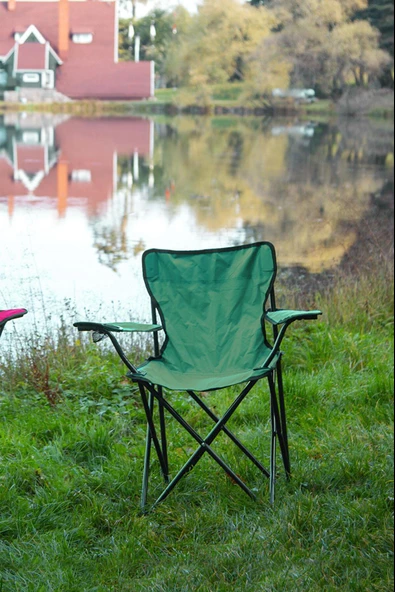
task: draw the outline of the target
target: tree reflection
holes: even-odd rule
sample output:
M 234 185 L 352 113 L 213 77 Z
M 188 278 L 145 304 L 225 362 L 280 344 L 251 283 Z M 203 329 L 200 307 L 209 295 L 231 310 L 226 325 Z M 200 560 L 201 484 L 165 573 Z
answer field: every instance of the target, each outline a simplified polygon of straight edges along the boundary
M 167 222 L 188 213 L 187 219 L 200 229 L 202 236 L 219 236 L 228 233 L 238 244 L 267 239 L 275 243 L 282 265 L 303 267 L 313 272 L 329 269 L 338 264 L 360 236 L 361 221 L 369 218 L 375 196 L 380 195 L 384 186 L 393 188 L 393 135 L 389 125 L 368 120 L 339 120 L 335 124 L 249 118 L 222 118 L 174 118 L 155 124 L 155 141 L 154 146 L 146 139 L 154 137 L 149 122 L 124 120 L 115 130 L 113 122 L 76 122 L 71 120 L 56 128 L 56 141 L 60 151 L 66 154 L 69 164 L 65 176 L 69 208 L 77 204 L 76 197 L 86 204 L 93 235 L 93 241 L 100 263 L 116 272 L 124 261 L 138 256 L 156 240 L 149 215 L 166 217 Z M 94 153 L 95 143 L 89 144 L 90 150 L 77 150 L 81 133 L 87 127 L 92 131 L 100 124 L 101 135 L 107 137 L 106 152 Z M 1 178 L 9 184 L 3 193 L 9 204 L 21 188 L 13 185 L 9 158 L 0 158 L 4 172 Z M 59 196 L 55 165 L 35 194 Z M 76 174 L 90 173 L 91 180 L 77 183 Z M 113 147 L 107 145 L 116 130 L 118 140 Z M 133 133 L 141 145 L 139 149 L 132 147 Z M 12 147 L 12 142 L 3 134 L 3 145 Z
M 175 122 L 172 134 L 163 138 L 156 156 L 167 176 L 174 179 L 176 189 L 172 197 L 173 209 L 188 203 L 200 225 L 212 232 L 227 228 L 240 228 L 240 241 L 267 240 L 275 241 L 284 264 L 303 266 L 316 273 L 337 264 L 356 239 L 358 222 L 370 207 L 372 195 L 380 191 L 393 172 L 383 169 L 393 153 L 393 138 L 387 128 L 377 130 L 372 124 L 341 122 L 336 126 L 318 125 L 272 124 L 261 130 L 259 120 L 240 121 L 199 119 L 183 119 Z
M 126 191 L 123 198 L 122 211 L 115 211 L 111 223 L 102 224 L 98 222 L 94 226 L 93 230 L 94 238 L 94 246 L 97 251 L 100 263 L 107 266 L 114 271 L 117 271 L 119 263 L 129 258 L 130 252 L 127 231 L 129 216 L 129 203 Z

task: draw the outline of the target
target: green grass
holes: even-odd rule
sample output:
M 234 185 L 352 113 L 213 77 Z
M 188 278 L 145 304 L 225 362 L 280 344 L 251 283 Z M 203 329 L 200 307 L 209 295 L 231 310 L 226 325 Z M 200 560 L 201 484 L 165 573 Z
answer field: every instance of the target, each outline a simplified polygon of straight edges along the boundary
M 385 592 L 393 589 L 393 327 L 392 278 L 382 274 L 373 283 L 369 277 L 339 283 L 333 292 L 316 296 L 314 304 L 325 311 L 321 322 L 294 324 L 286 338 L 284 364 L 293 477 L 288 484 L 280 470 L 275 507 L 268 504 L 268 485 L 224 439 L 216 447 L 258 491 L 257 503 L 246 497 L 210 459 L 203 459 L 161 506 L 144 517 L 138 512 L 145 432 L 143 412 L 136 390 L 128 388 L 120 362 L 101 345 L 95 346 L 77 342 L 65 328 L 54 342 L 52 338 L 37 346 L 34 340 L 19 353 L 17 362 L 0 361 L 0 590 L 4 592 L 106 592 L 211 592 L 215 591 L 282 592 L 326 591 Z M 245 443 L 268 461 L 268 393 L 264 383 L 244 403 L 232 424 Z M 171 422 L 170 453 L 173 469 L 182 463 L 193 443 Z M 178 409 L 203 433 L 208 426 L 183 395 L 171 395 Z M 233 388 L 206 398 L 222 408 L 233 398 Z M 162 485 L 157 466 L 153 471 L 152 499 Z

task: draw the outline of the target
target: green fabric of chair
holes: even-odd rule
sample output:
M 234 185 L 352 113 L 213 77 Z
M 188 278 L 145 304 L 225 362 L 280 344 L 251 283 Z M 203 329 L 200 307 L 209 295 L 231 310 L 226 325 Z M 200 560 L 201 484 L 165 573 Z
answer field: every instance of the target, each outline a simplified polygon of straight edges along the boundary
M 321 311 L 277 310 L 275 302 L 274 285 L 277 268 L 275 249 L 271 243 L 262 242 L 250 245 L 202 251 L 172 251 L 152 249 L 143 253 L 143 275 L 152 305 L 152 324 L 143 325 L 135 323 L 94 323 L 84 322 L 74 324 L 81 331 L 93 331 L 95 341 L 107 335 L 129 370 L 128 377 L 138 385 L 147 417 L 147 436 L 142 498 L 142 508 L 146 509 L 152 443 L 155 448 L 167 486 L 154 505 L 164 500 L 179 481 L 198 461 L 207 452 L 249 496 L 254 497 L 253 493 L 210 446 L 221 431 L 227 434 L 234 443 L 270 480 L 270 498 L 274 500 L 276 461 L 276 442 L 279 442 L 286 475 L 290 476 L 290 467 L 285 408 L 282 380 L 280 345 L 288 325 L 297 320 L 317 319 Z M 266 469 L 225 425 L 257 382 L 266 377 L 269 383 L 272 431 L 270 469 Z M 165 411 L 169 412 L 199 444 L 197 450 L 171 481 L 169 475 Z M 187 392 L 215 423 L 207 438 L 202 438 L 179 414 L 170 402 L 169 391 Z M 154 333 L 155 355 L 137 368 L 130 362 L 114 334 L 136 331 L 150 331 Z M 245 385 L 240 394 L 220 419 L 197 393 L 217 390 L 240 384 Z M 160 348 L 158 334 L 162 329 L 164 333 L 163 344 Z M 155 400 L 158 404 L 159 420 L 155 414 Z M 267 327 L 272 327 L 272 337 L 267 336 Z

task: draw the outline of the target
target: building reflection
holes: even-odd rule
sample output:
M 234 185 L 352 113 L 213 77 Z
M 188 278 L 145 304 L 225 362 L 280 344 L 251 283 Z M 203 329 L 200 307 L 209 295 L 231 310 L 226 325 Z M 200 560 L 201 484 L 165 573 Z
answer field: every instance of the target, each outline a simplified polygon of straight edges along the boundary
M 94 119 L 36 114 L 12 113 L 0 118 L 0 199 L 7 199 L 9 216 L 12 216 L 15 208 L 15 198 L 29 197 L 38 202 L 49 199 L 55 202 L 60 217 L 64 216 L 68 207 L 74 204 L 84 204 L 89 216 L 95 215 L 103 204 L 116 192 L 118 180 L 118 157 L 122 155 L 128 157 L 130 164 L 128 175 L 128 187 L 139 181 L 140 171 L 143 160 L 149 167 L 153 157 L 154 144 L 153 125 L 149 120 L 138 118 L 106 118 Z M 152 171 L 147 182 L 153 185 Z

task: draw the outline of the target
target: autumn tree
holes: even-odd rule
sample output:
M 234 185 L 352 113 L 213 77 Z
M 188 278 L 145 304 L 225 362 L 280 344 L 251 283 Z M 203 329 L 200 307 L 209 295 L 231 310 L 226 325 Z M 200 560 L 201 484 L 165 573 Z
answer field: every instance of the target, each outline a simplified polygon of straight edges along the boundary
M 312 87 L 327 95 L 342 92 L 347 84 L 352 82 L 362 86 L 378 77 L 389 60 L 388 54 L 379 48 L 379 32 L 367 21 L 354 21 L 357 12 L 367 7 L 367 0 L 278 0 L 272 9 L 282 24 L 282 31 L 275 36 L 278 49 L 283 52 L 292 66 L 291 83 L 296 86 Z
M 379 40 L 380 34 L 378 30 L 374 28 L 366 21 L 356 21 L 351 23 L 345 23 L 336 27 L 331 36 L 332 46 L 328 52 L 336 65 L 336 72 L 337 80 L 341 80 L 343 88 L 349 76 L 352 76 L 356 85 L 362 87 L 368 82 L 369 78 L 378 77 L 384 68 L 390 61 L 389 55 L 379 48 Z
M 205 0 L 198 13 L 191 21 L 190 27 L 169 56 L 167 64 L 168 72 L 178 79 L 180 85 L 198 86 L 233 81 L 244 81 L 248 75 L 248 70 L 251 57 L 264 38 L 269 36 L 276 21 L 275 15 L 263 7 L 257 10 L 248 5 L 242 5 L 236 0 Z
M 393 0 L 368 0 L 368 5 L 365 10 L 358 14 L 358 18 L 365 20 L 368 20 L 371 25 L 380 31 L 380 48 L 388 52 L 394 58 L 394 4 Z
M 381 81 L 384 86 L 389 86 L 393 88 L 394 84 L 394 73 L 393 69 L 394 51 L 394 4 L 393 0 L 368 0 L 368 7 L 357 15 L 357 19 L 368 20 L 371 25 L 380 31 L 380 38 L 379 40 L 380 48 L 388 53 L 392 57 L 392 62 L 385 69 L 381 77 Z

